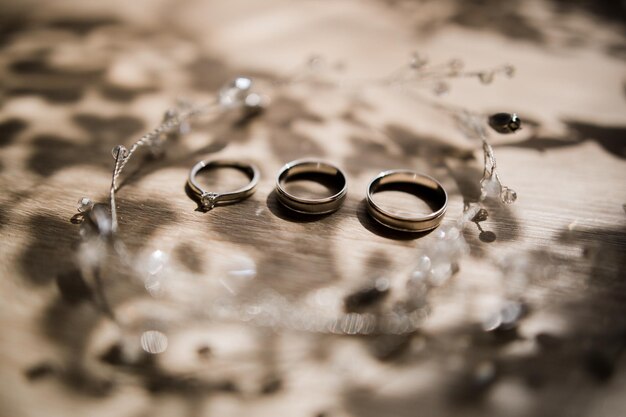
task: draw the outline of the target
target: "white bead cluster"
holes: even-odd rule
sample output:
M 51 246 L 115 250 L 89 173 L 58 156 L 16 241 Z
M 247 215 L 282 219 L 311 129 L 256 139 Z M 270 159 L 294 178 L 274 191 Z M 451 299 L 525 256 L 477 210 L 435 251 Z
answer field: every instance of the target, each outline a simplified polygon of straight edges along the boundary
M 461 257 L 468 253 L 469 248 L 463 236 L 460 228 L 456 225 L 446 225 L 441 227 L 432 233 L 431 242 L 423 248 L 411 273 L 406 283 L 407 296 L 406 301 L 408 308 L 413 309 L 424 307 L 427 301 L 426 297 L 432 288 L 444 285 L 458 269 L 458 263 Z

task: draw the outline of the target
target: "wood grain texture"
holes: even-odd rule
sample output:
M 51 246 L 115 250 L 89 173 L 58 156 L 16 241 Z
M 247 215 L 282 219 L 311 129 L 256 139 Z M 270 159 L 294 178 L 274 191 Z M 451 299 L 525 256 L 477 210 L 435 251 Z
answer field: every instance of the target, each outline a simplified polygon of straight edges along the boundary
M 626 119 L 623 10 L 603 1 L 588 7 L 559 1 L 487 2 L 283 1 L 174 2 L 36 2 L 0 2 L 0 280 L 0 416 L 352 416 L 616 416 L 625 414 L 626 266 Z M 270 289 L 299 304 L 327 288 L 348 294 L 383 276 L 396 281 L 430 239 L 389 232 L 368 217 L 364 202 L 366 184 L 382 169 L 411 168 L 438 178 L 450 193 L 450 205 L 444 223 L 451 224 L 461 215 L 464 202 L 477 199 L 482 172 L 480 144 L 465 137 L 454 114 L 459 107 L 486 115 L 498 111 L 516 111 L 525 125 L 516 135 L 490 134 L 503 182 L 518 191 L 518 201 L 510 206 L 487 204 L 488 220 L 468 226 L 463 233 L 471 248 L 454 277 L 430 296 L 431 312 L 421 331 L 409 336 L 343 337 L 254 328 L 245 324 L 203 320 L 197 311 L 226 291 L 221 284 L 233 269 L 255 271 L 241 291 L 255 296 Z M 170 259 L 163 297 L 150 297 L 137 273 L 112 264 L 103 276 L 103 289 L 119 324 L 102 313 L 92 285 L 75 272 L 79 226 L 70 222 L 80 196 L 106 203 L 114 145 L 131 143 L 155 125 L 178 96 L 207 101 L 230 77 L 249 74 L 273 100 L 265 113 L 244 121 L 235 115 L 197 120 L 191 133 L 167 145 L 164 158 L 139 157 L 127 167 L 118 196 L 120 236 L 133 258 L 140 261 L 159 249 Z M 292 215 L 278 204 L 274 190 L 275 175 L 284 163 L 302 157 L 320 157 L 343 167 L 349 179 L 348 199 L 338 213 L 313 219 Z M 184 190 L 189 168 L 204 157 L 255 161 L 263 174 L 256 194 L 243 202 L 202 213 Z M 407 62 L 414 49 L 438 64 L 460 57 L 470 71 L 511 63 L 518 69 L 514 78 L 497 77 L 489 86 L 470 78 L 452 79 L 448 95 L 436 97 L 428 81 L 408 90 L 365 81 L 382 78 Z M 493 334 L 480 331 L 480 321 L 504 299 L 514 277 L 503 275 L 497 265 L 504 259 L 525 259 L 536 268 L 522 294 L 530 310 L 515 331 Z M 307 58 L 322 55 L 321 76 L 341 84 L 332 87 L 318 80 L 285 85 L 275 82 L 305 73 Z M 152 356 L 141 353 L 140 335 L 150 329 L 168 335 L 167 351 Z M 241 184 L 243 178 L 220 172 L 210 178 L 224 189 Z

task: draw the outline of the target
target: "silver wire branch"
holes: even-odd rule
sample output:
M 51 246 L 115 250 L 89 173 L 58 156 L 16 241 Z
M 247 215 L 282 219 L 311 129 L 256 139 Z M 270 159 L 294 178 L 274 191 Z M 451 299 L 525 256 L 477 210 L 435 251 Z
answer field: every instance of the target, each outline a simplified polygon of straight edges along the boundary
M 175 129 L 180 127 L 183 123 L 200 114 L 205 113 L 217 107 L 215 101 L 210 103 L 197 106 L 179 114 L 168 115 L 161 124 L 151 131 L 145 134 L 131 146 L 129 150 L 120 145 L 114 148 L 114 153 L 115 163 L 112 175 L 110 194 L 110 202 L 112 222 L 112 232 L 115 233 L 118 228 L 118 223 L 116 207 L 115 194 L 119 187 L 118 180 L 124 169 L 134 153 L 141 147 L 146 146 L 154 146 L 166 135 Z

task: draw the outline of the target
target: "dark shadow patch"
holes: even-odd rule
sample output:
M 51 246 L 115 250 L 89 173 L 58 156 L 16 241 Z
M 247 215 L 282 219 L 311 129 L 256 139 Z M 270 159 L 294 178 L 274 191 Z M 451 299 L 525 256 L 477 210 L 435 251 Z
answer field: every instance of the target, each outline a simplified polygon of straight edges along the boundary
M 412 132 L 406 128 L 395 124 L 388 124 L 385 128 L 386 135 L 398 146 L 399 146 L 405 155 L 409 156 L 420 157 L 428 160 L 434 166 L 441 165 L 444 158 L 449 157 L 462 160 L 469 160 L 473 159 L 473 155 L 472 151 L 458 148 L 449 144 L 443 143 L 441 139 L 424 137 L 416 133 Z
M 145 126 L 143 121 L 135 117 L 125 115 L 110 117 L 102 117 L 94 114 L 84 113 L 74 114 L 72 118 L 75 123 L 87 133 L 93 135 L 97 136 L 99 140 L 117 140 L 120 142 L 127 142 L 132 135 L 140 133 Z
M 605 20 L 625 26 L 626 26 L 626 6 L 623 2 L 611 0 L 551 0 L 557 14 L 580 12 L 587 13 Z
M 48 362 L 42 362 L 31 367 L 25 370 L 24 374 L 28 380 L 32 382 L 40 380 L 53 375 L 57 373 L 57 370 L 54 365 Z
M 14 36 L 22 32 L 28 28 L 28 19 L 24 15 L 14 14 L 10 14 L 5 9 L 1 15 L 0 13 L 0 47 L 3 47 L 13 40 Z
M 45 54 L 40 57 L 33 57 L 14 61 L 8 68 L 17 75 L 6 88 L 7 95 L 12 96 L 37 95 L 53 103 L 66 103 L 78 101 L 88 88 L 99 83 L 104 74 L 104 70 L 76 70 L 72 71 L 55 69 L 47 64 Z
M 209 91 L 213 93 L 221 88 L 226 82 L 240 74 L 236 73 L 226 65 L 224 61 L 211 57 L 204 56 L 198 59 L 187 67 L 186 70 L 189 74 L 191 79 L 191 86 L 195 89 L 201 91 Z
M 564 121 L 570 133 L 570 137 L 566 138 L 557 138 L 533 137 L 521 142 L 503 145 L 498 145 L 501 147 L 511 147 L 533 149 L 543 152 L 547 150 L 576 146 L 581 144 L 588 140 L 596 142 L 605 150 L 613 155 L 623 159 L 626 158 L 626 127 L 620 126 L 602 126 L 589 123 L 573 121 Z
M 344 165 L 349 173 L 353 175 L 357 175 L 374 170 L 379 171 L 403 168 L 410 169 L 413 165 L 408 155 L 404 153 L 399 155 L 391 152 L 388 146 L 356 137 L 350 138 L 350 147 L 351 151 L 350 156 L 346 157 L 344 161 Z
M 450 21 L 464 27 L 475 30 L 494 32 L 511 39 L 528 41 L 542 44 L 546 42 L 545 36 L 538 26 L 536 27 L 533 20 L 521 12 L 522 2 L 511 2 L 503 3 L 496 0 L 480 0 L 468 2 L 462 0 L 456 1 L 454 14 L 450 17 Z
M 133 252 L 136 252 L 142 248 L 149 242 L 151 237 L 156 231 L 165 226 L 174 223 L 178 220 L 178 214 L 167 203 L 161 200 L 151 199 L 136 201 L 129 201 L 118 197 L 117 201 L 118 205 L 118 213 L 119 229 L 123 233 L 122 238 L 127 247 Z
M 106 82 L 102 82 L 98 87 L 100 92 L 104 98 L 112 101 L 119 102 L 126 102 L 131 101 L 143 94 L 152 93 L 156 92 L 158 89 L 149 87 L 139 88 L 130 88 L 118 86 Z
M 78 19 L 67 18 L 54 20 L 46 24 L 50 28 L 66 30 L 74 33 L 77 35 L 83 36 L 94 30 L 107 26 L 118 25 L 120 21 L 112 17 L 96 17 L 92 18 L 88 17 L 82 17 Z
M 279 159 L 287 162 L 305 157 L 322 157 L 326 155 L 326 151 L 312 139 L 305 135 L 289 130 L 280 129 L 275 131 L 269 138 L 269 144 L 274 155 Z
M 78 165 L 84 164 L 107 169 L 112 169 L 113 163 L 111 158 L 103 158 L 104 154 L 104 147 L 96 145 L 96 150 L 93 144 L 77 144 L 71 139 L 60 136 L 47 134 L 35 136 L 32 141 L 34 149 L 28 162 L 29 169 L 38 174 L 45 177 L 50 176 L 62 169 Z
M 89 287 L 78 270 L 72 270 L 59 274 L 56 278 L 56 283 L 63 300 L 69 304 L 75 304 L 91 299 L 92 295 L 91 289 Z
M 3 147 L 9 145 L 14 141 L 17 136 L 27 128 L 28 124 L 24 120 L 17 118 L 10 118 L 0 122 L 0 147 Z
M 579 138 L 595 141 L 607 151 L 616 156 L 623 159 L 626 158 L 626 127 L 621 126 L 617 127 L 611 126 L 601 126 L 593 124 L 573 121 L 566 121 L 568 128 L 574 131 Z
M 174 251 L 174 255 L 176 259 L 182 264 L 190 271 L 196 273 L 201 273 L 203 270 L 203 265 L 202 258 L 201 254 L 198 249 L 191 244 L 187 243 L 182 244 L 177 246 Z
M 33 284 L 43 285 L 53 281 L 58 275 L 73 269 L 73 261 L 74 253 L 71 246 L 75 240 L 76 232 L 72 225 L 48 215 L 34 215 L 28 220 L 27 228 L 33 239 L 27 248 L 20 257 L 19 262 L 26 278 Z
M 74 116 L 74 122 L 86 132 L 89 138 L 87 142 L 79 142 L 73 139 L 51 134 L 44 134 L 36 136 L 32 142 L 35 149 L 29 160 L 29 168 L 40 175 L 49 176 L 64 168 L 80 165 L 88 165 L 112 170 L 114 164 L 113 159 L 109 156 L 113 147 L 118 144 L 128 142 L 128 139 L 142 130 L 145 125 L 139 119 L 128 116 L 123 116 L 104 118 L 90 114 L 79 114 Z

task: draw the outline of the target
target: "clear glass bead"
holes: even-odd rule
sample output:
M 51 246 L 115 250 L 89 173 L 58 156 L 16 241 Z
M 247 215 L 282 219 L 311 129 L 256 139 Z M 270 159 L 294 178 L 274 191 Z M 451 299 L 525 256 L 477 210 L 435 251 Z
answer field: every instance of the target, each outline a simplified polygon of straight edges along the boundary
M 79 199 L 77 204 L 77 208 L 79 212 L 84 213 L 92 209 L 94 205 L 93 201 L 87 197 L 83 197 Z
M 126 147 L 122 145 L 116 145 L 112 150 L 112 154 L 113 158 L 117 160 L 126 158 L 128 154 L 128 151 Z
M 502 308 L 500 312 L 501 320 L 503 325 L 507 325 L 510 326 L 516 324 L 521 317 L 523 312 L 523 309 L 521 304 L 517 302 L 507 302 Z
M 498 179 L 497 179 L 495 175 L 487 179 L 482 182 L 482 194 L 483 198 L 488 197 L 492 198 L 501 195 L 501 185 Z
M 484 331 L 492 331 L 497 329 L 501 324 L 502 323 L 500 311 L 496 311 L 486 316 L 482 321 L 481 325 Z
M 244 105 L 245 100 L 252 85 L 252 81 L 250 78 L 242 77 L 238 77 L 230 82 L 221 89 L 219 93 L 219 102 L 221 106 L 228 109 Z
M 512 65 L 506 65 L 504 68 L 504 72 L 506 76 L 510 78 L 514 76 L 515 74 L 515 67 Z
M 241 254 L 239 255 L 234 255 L 224 260 L 223 266 L 225 274 L 220 280 L 220 284 L 232 295 L 236 295 L 242 292 L 244 288 L 251 284 L 256 276 L 257 272 L 257 266 L 255 260 L 245 255 Z M 278 303 L 280 301 L 275 300 L 274 303 Z
M 140 340 L 142 348 L 145 351 L 152 354 L 157 354 L 162 353 L 166 351 L 168 346 L 168 339 L 166 335 L 159 331 L 154 330 L 150 330 L 142 333 Z
M 148 258 L 146 267 L 147 271 L 150 275 L 156 275 L 160 273 L 164 268 L 168 261 L 168 255 L 164 252 L 160 250 L 155 250 L 150 254 Z
M 416 265 L 416 270 L 419 271 L 426 271 L 430 270 L 431 266 L 431 260 L 427 255 L 423 255 L 418 258 Z
M 431 273 L 429 279 L 430 283 L 434 286 L 438 286 L 442 285 L 451 277 L 452 273 L 452 268 L 450 262 L 441 262 L 441 263 L 434 265 L 432 269 L 431 268 Z
M 515 202 L 517 198 L 517 195 L 515 191 L 507 187 L 503 187 L 502 191 L 500 196 L 503 203 L 507 204 L 511 204 Z

